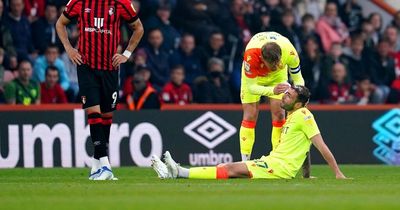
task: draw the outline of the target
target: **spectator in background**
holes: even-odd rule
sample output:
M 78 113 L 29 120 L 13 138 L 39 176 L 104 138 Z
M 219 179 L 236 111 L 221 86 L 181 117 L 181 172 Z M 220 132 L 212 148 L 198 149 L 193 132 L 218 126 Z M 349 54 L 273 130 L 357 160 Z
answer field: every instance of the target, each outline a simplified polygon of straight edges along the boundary
M 361 26 L 362 20 L 363 22 L 362 7 L 358 4 L 357 0 L 345 0 L 347 1 L 343 3 L 341 7 L 342 9 L 340 13 L 341 18 L 346 25 L 349 31 L 352 32 L 359 30 Z
M 351 81 L 354 81 L 359 80 L 362 75 L 368 75 L 369 71 L 368 73 L 369 67 L 368 69 L 367 59 L 370 57 L 364 53 L 364 40 L 361 34 L 356 34 L 352 36 L 350 48 L 346 48 L 344 52 L 345 55 L 343 61 L 347 68 Z
M 144 75 L 142 70 L 141 70 L 134 72 L 133 81 L 132 79 L 134 89 L 133 93 L 126 96 L 126 102 L 128 106 L 129 110 L 155 109 L 159 109 L 160 107 L 160 102 L 158 97 L 157 92 L 153 87 L 148 85 L 148 81 L 146 81 L 146 76 Z
M 258 19 L 255 20 L 256 27 L 254 31 L 273 31 L 271 23 L 271 16 L 270 12 L 266 6 L 262 6 L 259 10 L 258 16 Z
M 281 26 L 276 28 L 277 32 L 286 37 L 287 37 L 299 53 L 301 53 L 302 49 L 301 48 L 301 41 L 300 37 L 298 33 L 298 30 L 295 24 L 295 18 L 294 13 L 290 10 L 286 10 L 282 13 L 281 20 Z
M 176 10 L 180 12 L 175 13 L 175 21 L 177 25 L 183 29 L 183 31 L 196 35 L 196 39 L 201 43 L 203 42 L 204 36 L 217 29 L 215 22 L 221 16 L 217 1 L 213 0 L 177 0 L 177 6 Z
M 328 75 L 327 79 L 330 80 L 331 76 L 330 77 L 331 73 L 332 66 L 336 63 L 343 63 L 345 59 L 344 60 L 343 48 L 341 43 L 335 42 L 337 43 L 332 43 L 330 51 L 322 58 L 321 65 L 321 73 L 324 75 Z
M 230 34 L 240 39 L 241 43 L 245 45 L 249 42 L 252 36 L 251 28 L 252 24 L 253 18 L 251 14 L 247 13 L 246 6 L 244 0 L 232 0 L 229 6 L 230 10 L 230 14 L 225 17 L 221 17 L 218 21 L 219 26 L 225 34 Z
M 147 57 L 147 61 L 146 65 L 151 69 L 151 82 L 157 87 L 155 88 L 160 88 L 164 86 L 168 80 L 170 72 L 169 71 L 170 64 L 169 60 L 169 56 L 167 52 L 161 48 L 163 41 L 163 37 L 162 32 L 158 29 L 151 29 L 148 33 L 148 39 L 147 37 L 148 45 L 144 49 Z
M 29 22 L 31 23 L 37 20 L 45 15 L 46 0 L 24 0 L 24 15 L 28 17 Z
M 261 2 L 267 7 L 270 12 L 271 20 L 271 26 L 278 26 L 281 24 L 281 20 L 280 20 L 282 13 L 282 9 L 279 4 L 280 4 L 280 0 L 265 0 Z
M 36 60 L 34 64 L 34 79 L 39 82 L 41 82 L 45 81 L 45 72 L 48 66 L 54 66 L 58 69 L 60 78 L 59 82 L 64 91 L 68 90 L 70 86 L 69 79 L 66 71 L 64 62 L 59 58 L 59 50 L 57 46 L 53 45 L 49 45 L 46 49 L 45 55 L 41 56 L 39 56 Z
M 199 50 L 201 55 L 201 64 L 203 67 L 208 65 L 207 64 L 208 60 L 213 57 L 219 58 L 223 60 L 224 60 L 225 64 L 227 64 L 229 59 L 229 55 L 227 50 L 225 46 L 225 39 L 223 33 L 219 31 L 215 31 L 213 32 L 212 32 L 209 38 L 207 43 L 203 46 L 201 46 Z
M 172 66 L 179 65 L 183 65 L 186 72 L 185 81 L 187 84 L 192 85 L 194 79 L 200 76 L 205 75 L 205 73 L 201 64 L 201 59 L 199 51 L 194 47 L 196 47 L 195 42 L 195 38 L 193 35 L 189 34 L 183 34 L 181 40 L 179 49 L 171 56 L 171 64 Z
M 300 38 L 302 44 L 304 47 L 304 45 L 309 38 L 312 38 L 316 40 L 319 46 L 319 49 L 322 50 L 322 45 L 320 37 L 316 32 L 315 30 L 316 24 L 314 17 L 310 14 L 305 14 L 301 19 L 301 26 L 299 31 L 298 34 Z
M 151 75 L 151 70 L 145 65 L 139 65 L 132 68 L 132 74 L 125 79 L 123 85 L 123 91 L 122 98 L 126 98 L 127 95 L 133 94 L 134 90 L 135 90 L 134 85 L 134 76 L 135 72 L 140 72 L 140 73 L 144 78 L 146 82 L 147 80 L 147 86 L 149 86 L 153 87 L 150 81 Z
M 392 21 L 392 26 L 396 27 L 399 33 L 400 31 L 400 9 L 399 12 L 398 10 L 394 16 L 394 19 Z M 399 38 L 400 40 L 400 37 Z
M 374 36 L 374 28 L 372 24 L 368 21 L 363 21 L 361 27 L 361 34 L 364 40 L 366 50 L 373 51 L 377 43 L 375 43 Z
M 230 88 L 228 83 L 224 76 L 224 64 L 222 60 L 217 58 L 211 58 L 208 63 L 208 75 L 205 77 L 200 77 L 195 80 L 194 85 L 194 101 L 198 103 L 232 103 L 232 98 Z
M 309 37 L 305 43 L 304 47 L 304 51 L 301 55 L 302 69 L 302 74 L 306 84 L 310 91 L 311 95 L 311 101 L 319 101 L 321 96 L 320 89 L 326 82 L 327 75 L 321 75 L 326 72 L 321 72 L 321 57 L 322 57 L 317 41 L 313 37 Z
M 5 99 L 8 104 L 21 104 L 25 105 L 40 104 L 40 87 L 36 82 L 32 80 L 32 66 L 30 62 L 26 60 L 24 60 L 19 63 L 18 70 L 18 77 L 11 82 L 5 86 Z
M 40 84 L 41 96 L 41 104 L 57 104 L 66 103 L 68 102 L 64 91 L 58 83 L 59 77 L 59 72 L 57 68 L 53 66 L 49 66 L 46 70 L 46 77 L 45 82 L 44 82 Z
M 179 65 L 174 67 L 171 69 L 171 77 L 170 82 L 167 83 L 164 87 L 160 96 L 162 103 L 165 103 L 183 105 L 189 104 L 192 102 L 193 98 L 191 89 L 189 85 L 185 83 L 184 84 L 185 75 L 185 71 L 183 65 Z
M 176 28 L 175 27 L 171 25 L 170 19 L 171 13 L 171 9 L 170 5 L 166 4 L 160 4 L 157 9 L 156 14 L 155 16 L 150 16 L 150 18 L 145 22 L 146 28 L 150 29 L 157 28 L 161 30 L 164 39 L 162 47 L 165 50 L 170 54 L 172 54 L 174 50 L 178 47 L 180 35 Z
M 324 15 L 320 17 L 317 23 L 316 28 L 317 33 L 320 35 L 323 46 L 324 52 L 328 52 L 331 47 L 332 43 L 337 42 L 342 43 L 349 35 L 348 29 L 347 28 L 338 15 L 337 6 L 336 4 L 332 2 L 328 2 L 326 5 Z
M 326 0 L 303 0 L 301 1 L 296 1 L 295 6 L 299 12 L 299 14 L 301 17 L 305 15 L 305 14 L 309 14 L 313 16 L 315 20 L 316 19 L 317 19 L 324 14 L 323 13 L 326 3 Z
M 33 43 L 36 50 L 38 50 L 39 54 L 41 55 L 45 53 L 46 48 L 49 44 L 56 45 L 60 48 L 62 47 L 61 43 L 56 33 L 55 26 L 56 20 L 57 22 L 58 14 L 57 8 L 55 5 L 51 4 L 47 4 L 46 7 L 45 12 L 45 16 L 41 18 L 32 24 L 32 31 Z
M 11 33 L 9 29 L 4 23 L 3 13 L 4 11 L 4 5 L 2 0 L 0 0 L 0 48 L 3 48 L 5 52 L 5 60 L 4 60 L 6 65 L 10 63 L 10 60 L 13 60 L 14 64 L 13 65 L 15 66 L 17 62 L 16 53 L 15 49 L 13 45 L 13 39 Z
M 355 103 L 358 105 L 366 105 L 370 103 L 372 94 L 374 91 L 373 85 L 371 83 L 369 77 L 364 75 L 357 81 L 356 80 L 356 84 L 353 96 L 353 103 Z
M 390 55 L 390 44 L 387 40 L 383 39 L 379 41 L 376 52 L 371 57 L 368 61 L 369 61 L 368 65 L 370 70 L 370 76 L 372 83 L 376 85 L 376 89 L 372 99 L 372 103 L 385 103 L 388 96 L 390 92 L 390 87 L 395 79 L 395 66 L 394 59 Z
M 371 13 L 368 17 L 368 22 L 371 23 L 374 32 L 373 33 L 371 36 L 375 46 L 381 38 L 382 22 L 382 17 L 379 13 L 375 12 L 373 13 Z
M 13 40 L 13 44 L 16 50 L 17 54 L 19 60 L 24 60 L 28 59 L 35 57 L 34 53 L 33 55 L 34 50 L 32 42 L 32 36 L 30 24 L 27 18 L 23 13 L 24 5 L 23 0 L 10 0 L 10 10 L 9 14 L 4 17 L 4 23 L 10 30 Z
M 392 53 L 393 52 L 399 52 L 400 50 L 400 42 L 398 38 L 399 34 L 397 28 L 393 26 L 389 26 L 385 29 L 384 34 L 384 38 L 388 40 L 390 44 Z
M 326 102 L 332 104 L 344 104 L 349 103 L 351 98 L 350 96 L 351 84 L 347 82 L 346 81 L 347 71 L 345 66 L 341 63 L 336 63 L 332 66 L 331 75 L 331 80 L 329 83 L 326 93 L 329 97 L 329 98 Z

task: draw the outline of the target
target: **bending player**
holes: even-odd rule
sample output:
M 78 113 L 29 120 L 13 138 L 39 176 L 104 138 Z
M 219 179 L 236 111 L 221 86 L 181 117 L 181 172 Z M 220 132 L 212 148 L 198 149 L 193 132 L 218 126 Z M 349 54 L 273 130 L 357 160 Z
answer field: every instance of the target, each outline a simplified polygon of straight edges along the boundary
M 296 50 L 287 38 L 275 32 L 263 32 L 254 35 L 246 47 L 242 67 L 241 98 L 243 113 L 243 117 L 239 133 L 240 141 L 240 146 L 242 161 L 251 160 L 251 154 L 255 140 L 255 129 L 259 111 L 259 103 L 261 96 L 265 96 L 269 97 L 272 122 L 272 131 L 271 135 L 272 151 L 278 145 L 282 127 L 285 122 L 285 112 L 280 106 L 282 94 L 289 87 L 288 80 L 288 70 L 295 85 L 304 85 L 304 81 L 301 74 L 300 63 L 299 57 Z M 310 163 L 308 157 L 304 164 L 303 175 L 307 179 L 310 175 Z
M 165 164 L 156 156 L 152 157 L 153 168 L 161 179 L 173 178 L 206 179 L 248 178 L 259 179 L 274 179 L 278 178 L 287 179 L 294 178 L 301 167 L 306 157 L 312 143 L 320 152 L 334 173 L 337 179 L 341 179 L 346 178 L 340 170 L 332 153 L 324 142 L 314 118 L 311 112 L 306 108 L 310 95 L 309 90 L 303 86 L 292 86 L 284 95 L 280 106 L 288 112 L 287 120 L 283 126 L 279 145 L 267 156 L 263 156 L 259 159 L 233 163 L 221 164 L 215 167 L 197 167 L 188 169 L 180 166 L 174 161 L 168 151 L 164 155 Z

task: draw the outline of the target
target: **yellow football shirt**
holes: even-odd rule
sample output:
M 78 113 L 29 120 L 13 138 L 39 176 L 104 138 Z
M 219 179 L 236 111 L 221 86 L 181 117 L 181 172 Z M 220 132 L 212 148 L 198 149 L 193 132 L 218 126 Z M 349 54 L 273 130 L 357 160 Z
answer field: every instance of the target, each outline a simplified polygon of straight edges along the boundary
M 310 139 L 314 136 L 320 133 L 319 129 L 315 121 L 313 114 L 306 108 L 302 108 L 297 110 L 288 116 L 286 122 L 283 126 L 279 146 L 267 156 L 262 157 L 274 170 L 274 174 L 282 178 L 294 178 L 301 167 L 304 161 L 312 143 Z
M 300 62 L 298 54 L 295 48 L 287 38 L 275 32 L 262 32 L 254 35 L 246 47 L 243 59 L 242 67 L 241 92 L 241 99 L 242 103 L 251 103 L 258 102 L 261 96 L 267 96 L 272 98 L 281 99 L 282 95 L 274 95 L 273 89 L 277 84 L 286 82 L 288 79 L 288 70 L 295 85 L 304 85 L 304 80 L 301 74 Z M 272 71 L 266 66 L 262 60 L 261 47 L 268 42 L 275 42 L 280 46 L 282 53 L 280 64 L 280 66 L 277 70 Z

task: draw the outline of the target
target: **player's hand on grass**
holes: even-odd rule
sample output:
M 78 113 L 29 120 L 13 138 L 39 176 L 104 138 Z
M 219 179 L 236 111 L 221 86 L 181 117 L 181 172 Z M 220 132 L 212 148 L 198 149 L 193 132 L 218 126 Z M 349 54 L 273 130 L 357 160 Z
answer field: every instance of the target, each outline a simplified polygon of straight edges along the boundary
M 114 68 L 115 67 L 117 67 L 121 64 L 127 62 L 128 58 L 123 55 L 119 54 L 115 54 L 112 59 L 113 63 Z
M 286 83 L 282 83 L 280 84 L 279 84 L 275 86 L 273 91 L 275 95 L 278 95 L 285 92 L 286 91 L 290 88 L 290 84 Z
M 82 57 L 79 53 L 77 49 L 70 47 L 72 48 L 67 48 L 66 51 L 69 57 L 74 64 L 79 65 L 83 64 Z

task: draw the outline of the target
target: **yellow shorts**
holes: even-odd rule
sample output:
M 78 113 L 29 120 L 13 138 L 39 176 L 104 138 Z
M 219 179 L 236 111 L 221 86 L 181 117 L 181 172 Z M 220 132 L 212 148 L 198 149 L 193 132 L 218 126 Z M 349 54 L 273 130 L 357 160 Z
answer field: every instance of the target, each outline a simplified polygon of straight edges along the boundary
M 280 165 L 275 163 L 271 160 L 267 160 L 267 157 L 264 156 L 259 159 L 251 160 L 249 161 L 245 161 L 245 165 L 246 164 L 249 171 L 252 179 L 290 179 L 293 178 L 289 176 L 280 166 Z
M 288 78 L 286 69 L 281 69 L 276 72 L 272 73 L 267 77 L 257 77 L 257 82 L 259 85 L 268 86 L 275 86 L 281 83 L 287 82 Z M 246 81 L 243 79 L 241 79 L 241 96 L 240 94 L 242 104 L 249 103 L 255 103 L 260 101 L 261 95 L 257 95 L 251 94 L 248 90 Z M 284 94 L 279 94 L 281 95 L 277 95 L 269 96 L 269 98 L 271 98 L 281 100 L 283 95 Z M 243 70 L 242 71 L 242 78 L 245 77 Z

